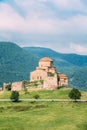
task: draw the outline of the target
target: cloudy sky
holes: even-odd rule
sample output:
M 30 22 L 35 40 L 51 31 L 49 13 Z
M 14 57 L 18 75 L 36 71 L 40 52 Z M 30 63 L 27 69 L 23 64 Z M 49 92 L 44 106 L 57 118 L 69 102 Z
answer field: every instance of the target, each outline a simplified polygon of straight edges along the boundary
M 87 54 L 87 0 L 0 0 L 0 41 L 9 41 L 17 43 L 20 46 L 36 46 L 52 48 L 53 49 L 60 52 L 67 53 Z

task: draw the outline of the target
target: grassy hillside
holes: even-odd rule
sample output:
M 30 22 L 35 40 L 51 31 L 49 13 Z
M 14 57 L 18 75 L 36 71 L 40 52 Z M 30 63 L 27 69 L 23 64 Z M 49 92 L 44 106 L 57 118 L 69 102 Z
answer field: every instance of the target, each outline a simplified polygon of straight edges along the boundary
M 34 103 L 22 102 L 17 104 L 8 102 L 4 104 L 2 101 L 0 104 L 0 130 L 68 130 L 66 129 L 75 130 L 87 130 L 87 120 L 86 122 L 87 116 L 87 110 L 86 103 L 77 103 L 79 104 L 71 103 L 61 103 L 63 102 L 58 103 L 54 102 L 49 103 L 43 102 L 45 103 Z
M 30 71 L 31 71 L 36 67 L 37 63 L 37 58 L 32 54 L 28 52 L 27 52 L 15 44 L 14 43 L 6 42 L 0 42 L 0 86 L 3 82 L 7 82 L 18 81 L 26 79 L 28 80 L 29 79 L 29 75 Z
M 82 103 L 64 102 L 20 102 L 16 103 L 10 102 L 0 102 L 0 130 L 68 130 L 66 129 L 75 130 L 87 130 L 87 120 L 86 122 L 87 116 L 87 103 Z M 62 95 L 62 98 L 66 97 L 69 91 L 69 89 L 61 89 L 57 91 L 38 91 L 38 93 L 41 97 L 48 98 L 54 98 L 54 96 L 61 98 Z M 32 92 L 32 91 L 27 94 L 20 93 L 22 98 L 26 97 L 25 98 L 33 96 L 33 95 L 37 94 L 37 91 L 35 92 L 36 91 Z M 2 95 L 5 95 L 6 97 L 10 96 L 10 92 L 6 92 L 4 93 L 0 93 L 0 99 Z M 87 98 L 87 94 L 86 92 L 82 92 L 83 97 Z
M 20 97 L 18 98 L 23 99 L 33 99 L 35 95 L 39 95 L 40 97 L 40 99 L 69 99 L 68 95 L 71 89 L 69 88 L 60 88 L 62 89 L 54 90 L 37 90 L 39 91 L 35 90 L 37 91 L 29 90 L 27 94 L 26 95 L 24 91 L 21 91 L 20 93 Z M 7 91 L 5 92 L 1 92 L 0 95 L 0 99 L 10 99 L 11 91 Z M 87 99 L 87 92 L 81 91 L 81 96 L 82 94 L 81 99 L 85 99 L 83 100 Z

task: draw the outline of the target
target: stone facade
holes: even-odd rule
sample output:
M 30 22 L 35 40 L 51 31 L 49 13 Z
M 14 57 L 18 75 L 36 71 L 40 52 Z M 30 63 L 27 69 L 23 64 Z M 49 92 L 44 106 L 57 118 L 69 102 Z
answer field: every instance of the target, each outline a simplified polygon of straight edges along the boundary
M 24 87 L 24 86 L 23 82 L 13 82 L 11 86 L 11 91 L 22 91 Z
M 58 86 L 68 86 L 68 77 L 67 76 L 56 71 L 56 69 L 53 64 L 53 60 L 47 57 L 43 57 L 45 58 L 40 59 L 38 66 L 37 68 L 36 66 L 36 70 L 30 73 L 30 82 L 32 82 L 41 80 L 45 81 L 43 83 L 43 89 L 57 89 Z

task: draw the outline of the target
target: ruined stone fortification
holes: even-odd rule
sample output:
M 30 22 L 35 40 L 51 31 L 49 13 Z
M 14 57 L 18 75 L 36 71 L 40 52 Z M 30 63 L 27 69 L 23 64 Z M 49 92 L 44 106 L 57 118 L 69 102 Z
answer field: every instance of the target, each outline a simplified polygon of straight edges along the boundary
M 11 85 L 11 91 L 20 91 L 24 90 L 24 82 L 22 81 L 18 82 L 8 83 L 3 83 L 3 90 L 6 91 L 8 90 L 8 86 Z
M 57 89 L 59 85 L 60 86 L 66 86 L 64 87 L 68 86 L 68 80 L 67 76 L 56 71 L 56 69 L 53 64 L 53 60 L 49 58 L 46 57 L 42 58 L 39 62 L 39 64 L 37 68 L 36 66 L 36 70 L 30 73 L 30 82 L 32 82 L 41 80 L 45 81 L 43 83 L 43 89 Z
M 11 91 L 22 91 L 24 89 L 24 85 L 23 82 L 13 82 L 11 86 Z

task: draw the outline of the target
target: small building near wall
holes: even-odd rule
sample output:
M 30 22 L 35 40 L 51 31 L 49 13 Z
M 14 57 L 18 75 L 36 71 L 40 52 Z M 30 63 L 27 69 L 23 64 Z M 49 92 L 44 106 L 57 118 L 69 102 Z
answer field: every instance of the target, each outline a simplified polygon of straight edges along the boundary
M 38 64 L 38 67 L 36 67 L 36 70 L 30 73 L 30 82 L 39 81 L 39 80 L 43 80 L 43 89 L 57 89 L 59 85 L 60 86 L 64 86 L 67 87 L 68 85 L 68 77 L 64 74 L 62 74 L 56 71 L 56 69 L 53 64 L 53 60 L 47 57 L 45 57 L 41 59 L 40 60 Z

